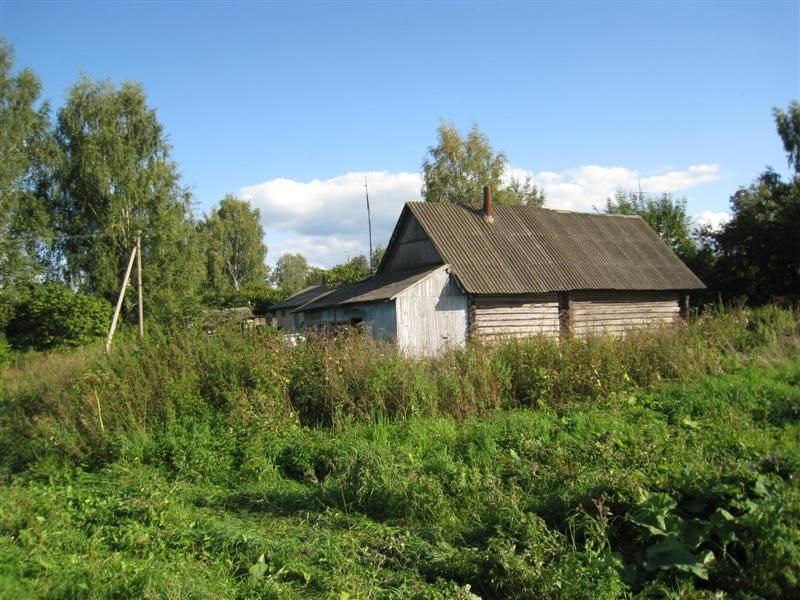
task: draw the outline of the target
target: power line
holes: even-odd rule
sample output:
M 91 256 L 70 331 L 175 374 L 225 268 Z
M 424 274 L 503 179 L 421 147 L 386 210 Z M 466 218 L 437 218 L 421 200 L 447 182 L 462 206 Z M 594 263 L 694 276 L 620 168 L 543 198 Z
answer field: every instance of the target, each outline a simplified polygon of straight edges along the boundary
M 52 236 L 9 237 L 0 237 L 0 242 L 13 241 L 18 241 L 22 242 L 31 241 L 39 241 L 48 242 L 73 239 L 97 239 L 121 236 L 119 233 L 98 233 L 96 234 L 86 234 L 64 235 L 57 234 Z M 146 238 L 150 236 L 144 234 L 142 237 Z

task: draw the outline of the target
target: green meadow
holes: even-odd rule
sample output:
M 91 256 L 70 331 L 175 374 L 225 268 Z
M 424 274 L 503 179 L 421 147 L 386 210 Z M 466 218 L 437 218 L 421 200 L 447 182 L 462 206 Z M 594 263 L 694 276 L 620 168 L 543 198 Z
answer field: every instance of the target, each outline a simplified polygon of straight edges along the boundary
M 312 340 L 290 347 L 272 331 L 154 332 L 143 349 L 125 341 L 106 359 L 96 347 L 15 355 L 2 371 L 0 410 L 0 598 L 652 598 L 784 598 L 800 596 L 800 313 L 786 308 L 712 310 L 683 327 L 638 333 L 619 339 L 508 342 L 491 346 L 471 345 L 436 359 L 410 361 L 388 347 L 354 336 Z

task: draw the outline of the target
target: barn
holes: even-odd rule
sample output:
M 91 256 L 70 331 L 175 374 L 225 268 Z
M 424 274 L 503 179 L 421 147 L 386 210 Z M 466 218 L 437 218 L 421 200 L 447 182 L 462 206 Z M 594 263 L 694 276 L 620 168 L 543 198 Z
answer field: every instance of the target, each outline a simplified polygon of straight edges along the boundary
M 321 284 L 309 286 L 292 295 L 281 302 L 271 306 L 265 313 L 271 324 L 283 330 L 292 331 L 299 331 L 305 328 L 305 324 L 304 313 L 299 308 L 328 291 L 327 287 Z
M 440 354 L 446 347 L 461 345 L 469 338 L 493 339 L 510 337 L 615 334 L 634 328 L 676 322 L 685 315 L 689 293 L 705 286 L 640 217 L 571 212 L 522 206 L 492 206 L 490 191 L 484 190 L 484 205 L 412 202 L 405 204 L 377 273 L 367 280 L 325 292 L 294 310 L 303 313 L 306 326 L 358 324 L 368 329 L 375 338 L 394 341 L 402 352 L 416 356 Z

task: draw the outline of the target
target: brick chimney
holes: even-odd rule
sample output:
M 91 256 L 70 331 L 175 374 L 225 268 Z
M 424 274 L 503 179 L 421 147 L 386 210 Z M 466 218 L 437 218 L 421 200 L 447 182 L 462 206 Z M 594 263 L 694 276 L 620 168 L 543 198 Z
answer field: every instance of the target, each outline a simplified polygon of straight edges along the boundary
M 494 221 L 492 205 L 491 190 L 489 186 L 483 186 L 483 215 L 485 220 L 490 224 Z

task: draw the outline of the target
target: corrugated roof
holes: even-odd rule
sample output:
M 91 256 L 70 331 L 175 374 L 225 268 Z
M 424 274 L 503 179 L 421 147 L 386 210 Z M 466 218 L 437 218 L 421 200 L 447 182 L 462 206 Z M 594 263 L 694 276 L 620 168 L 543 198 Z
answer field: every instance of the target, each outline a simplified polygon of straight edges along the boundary
M 441 268 L 442 265 L 432 266 L 429 265 L 410 269 L 382 272 L 362 281 L 350 284 L 332 290 L 296 310 L 306 311 L 337 305 L 389 300 L 429 274 Z
M 529 207 L 496 205 L 493 210 L 494 222 L 484 220 L 481 205 L 413 202 L 406 204 L 400 223 L 409 211 L 425 230 L 444 263 L 448 263 L 453 273 L 467 293 L 497 295 L 579 290 L 681 290 L 698 289 L 706 287 L 640 217 L 570 212 Z
M 307 287 L 303 289 L 281 302 L 270 307 L 268 310 L 270 312 L 284 309 L 295 308 L 307 303 L 330 290 L 327 286 L 320 284 Z

